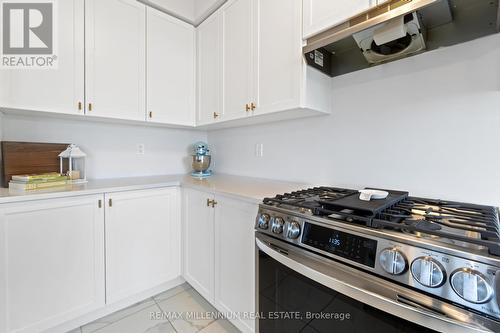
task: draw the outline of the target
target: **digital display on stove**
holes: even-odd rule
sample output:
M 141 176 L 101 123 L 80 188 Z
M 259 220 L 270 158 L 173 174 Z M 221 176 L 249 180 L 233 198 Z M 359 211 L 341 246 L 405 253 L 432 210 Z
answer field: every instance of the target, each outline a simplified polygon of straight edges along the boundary
M 353 261 L 373 268 L 375 267 L 375 263 L 377 246 L 377 241 L 359 236 L 309 223 L 305 223 L 303 232 L 302 243 L 318 249 Z

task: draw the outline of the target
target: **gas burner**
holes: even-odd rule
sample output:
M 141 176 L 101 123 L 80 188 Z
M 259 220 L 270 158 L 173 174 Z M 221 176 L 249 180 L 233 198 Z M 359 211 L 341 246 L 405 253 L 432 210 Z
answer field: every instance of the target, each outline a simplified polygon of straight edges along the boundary
M 446 201 L 409 197 L 377 215 L 374 220 L 372 226 L 379 228 L 388 228 L 414 234 L 419 237 L 429 237 L 444 242 L 468 248 L 481 249 L 487 248 L 490 254 L 500 256 L 500 227 L 497 209 L 493 207 Z
M 442 227 L 438 224 L 428 220 L 427 219 L 419 220 L 406 219 L 405 221 L 404 219 L 404 224 L 411 226 L 415 228 L 424 232 L 429 231 L 437 231 L 442 229 Z
M 296 210 L 304 214 L 317 215 L 330 215 L 323 212 L 324 202 L 331 202 L 356 193 L 358 191 L 329 187 L 317 187 L 315 188 L 287 193 L 271 198 L 264 198 L 264 204 L 287 209 Z
M 364 226 L 369 228 L 386 229 L 412 234 L 420 238 L 427 238 L 468 248 L 487 248 L 490 254 L 500 256 L 500 227 L 497 208 L 492 207 L 438 200 L 409 197 L 407 192 L 395 191 L 389 191 L 389 196 L 385 199 L 366 202 L 359 199 L 357 190 L 329 187 L 318 187 L 289 193 L 270 198 L 265 198 L 263 204 L 331 220 Z

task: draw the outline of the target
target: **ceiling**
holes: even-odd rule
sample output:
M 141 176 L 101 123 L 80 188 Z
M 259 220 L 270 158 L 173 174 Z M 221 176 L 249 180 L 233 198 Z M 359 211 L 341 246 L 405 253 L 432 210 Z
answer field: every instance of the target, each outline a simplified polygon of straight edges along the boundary
M 199 24 L 210 15 L 224 3 L 228 0 L 137 0 L 139 1 L 161 10 L 182 20 L 195 25 Z

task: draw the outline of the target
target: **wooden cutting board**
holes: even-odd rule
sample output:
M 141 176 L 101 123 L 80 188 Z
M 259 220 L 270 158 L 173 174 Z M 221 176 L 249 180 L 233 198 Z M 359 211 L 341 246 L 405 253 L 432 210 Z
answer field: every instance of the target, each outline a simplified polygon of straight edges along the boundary
M 17 142 L 1 141 L 2 161 L 2 186 L 8 187 L 8 183 L 11 179 L 12 175 L 37 174 L 51 172 L 59 172 L 59 159 L 58 155 L 67 148 L 68 144 L 56 143 L 41 143 Z

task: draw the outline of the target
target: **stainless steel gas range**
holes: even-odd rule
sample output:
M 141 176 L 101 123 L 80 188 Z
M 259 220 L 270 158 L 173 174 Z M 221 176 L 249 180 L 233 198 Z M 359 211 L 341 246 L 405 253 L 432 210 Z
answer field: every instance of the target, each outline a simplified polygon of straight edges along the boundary
M 266 198 L 260 206 L 256 224 L 257 268 L 257 302 L 260 315 L 258 328 L 260 333 L 271 332 L 417 332 L 430 331 L 453 332 L 500 332 L 500 229 L 498 209 L 493 207 L 411 197 L 406 192 L 390 191 L 385 199 L 366 201 L 360 199 L 358 191 L 327 187 L 319 187 Z

